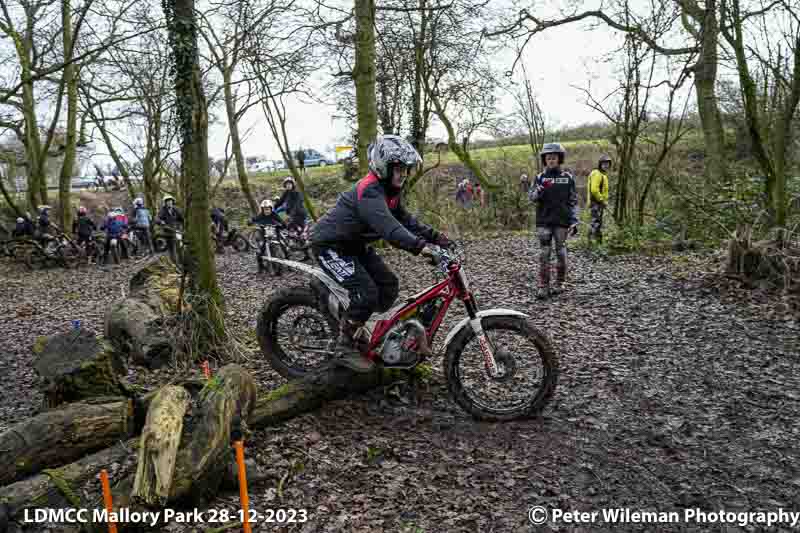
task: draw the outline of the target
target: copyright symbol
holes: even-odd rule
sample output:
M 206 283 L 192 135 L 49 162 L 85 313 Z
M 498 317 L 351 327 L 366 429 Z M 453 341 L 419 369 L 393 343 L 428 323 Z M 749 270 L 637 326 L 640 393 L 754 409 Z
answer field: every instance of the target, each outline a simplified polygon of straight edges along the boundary
M 548 519 L 548 513 L 547 509 L 541 506 L 533 506 L 528 511 L 528 518 L 531 523 L 535 525 L 540 525 L 545 523 Z

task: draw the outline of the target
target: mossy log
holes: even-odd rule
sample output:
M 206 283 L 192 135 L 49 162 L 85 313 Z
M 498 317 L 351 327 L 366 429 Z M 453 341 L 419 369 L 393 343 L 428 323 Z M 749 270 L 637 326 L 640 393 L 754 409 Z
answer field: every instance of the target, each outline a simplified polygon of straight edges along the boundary
M 179 444 L 180 444 L 184 417 L 190 401 L 189 392 L 184 388 L 170 385 L 160 389 L 150 403 L 144 428 L 141 435 L 136 475 L 133 490 L 133 496 L 141 499 L 147 504 L 151 505 L 168 498 Z
M 58 509 L 69 508 L 79 508 L 83 503 L 80 496 L 82 487 L 102 470 L 115 463 L 122 463 L 130 454 L 134 453 L 138 444 L 138 439 L 131 439 L 82 458 L 75 462 L 53 469 L 45 469 L 39 474 L 0 488 L 0 503 L 4 505 L 10 519 L 20 521 L 25 509 L 42 508 Z
M 41 379 L 41 386 L 45 399 L 45 408 L 53 408 L 65 403 L 70 403 L 93 397 L 127 395 L 126 389 L 120 384 L 120 377 L 125 376 L 127 371 L 124 361 L 107 343 L 98 340 L 92 332 L 80 329 L 57 334 L 49 337 L 35 349 L 39 354 L 34 366 Z
M 325 402 L 343 398 L 351 394 L 364 392 L 391 381 L 396 377 L 396 371 L 378 369 L 369 373 L 355 373 L 345 368 L 330 364 L 300 379 L 294 380 L 268 393 L 260 395 L 248 423 L 252 427 L 261 427 L 273 425 L 311 411 Z
M 156 256 L 147 261 L 132 277 L 129 283 L 129 297 L 144 303 L 157 313 L 166 315 L 174 313 L 177 309 L 178 297 L 178 289 L 180 285 L 180 278 L 173 263 L 166 256 Z
M 87 454 L 108 446 L 121 439 L 127 438 L 133 430 L 133 400 L 116 396 L 116 398 L 97 398 L 78 403 L 68 404 L 60 408 L 44 412 L 14 426 L 0 435 L 0 486 L 16 481 L 27 475 L 39 473 L 42 469 L 56 467 L 72 462 Z

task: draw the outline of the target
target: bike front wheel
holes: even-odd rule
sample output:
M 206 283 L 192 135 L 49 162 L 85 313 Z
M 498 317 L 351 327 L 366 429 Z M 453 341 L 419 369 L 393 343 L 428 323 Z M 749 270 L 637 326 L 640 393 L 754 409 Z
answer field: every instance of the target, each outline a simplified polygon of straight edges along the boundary
M 476 419 L 490 421 L 504 421 L 535 416 L 550 402 L 556 388 L 558 372 L 558 360 L 550 340 L 523 317 L 508 315 L 484 317 L 480 323 L 494 351 L 500 375 L 491 376 L 486 367 L 478 338 L 470 326 L 460 331 L 449 345 L 445 356 L 444 369 L 450 393 L 457 403 Z
M 257 333 L 261 351 L 272 367 L 282 376 L 288 379 L 300 378 L 322 366 L 332 358 L 339 331 L 338 324 L 321 305 L 315 293 L 310 287 L 296 286 L 279 290 L 266 302 L 258 316 Z

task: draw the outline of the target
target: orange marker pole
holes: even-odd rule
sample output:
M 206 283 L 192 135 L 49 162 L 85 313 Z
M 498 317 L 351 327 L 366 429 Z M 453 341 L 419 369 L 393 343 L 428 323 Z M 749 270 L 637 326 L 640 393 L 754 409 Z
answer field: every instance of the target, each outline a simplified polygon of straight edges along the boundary
M 109 515 L 109 520 L 108 525 L 109 529 L 109 533 L 117 533 L 116 523 L 111 518 L 111 514 L 113 510 L 112 496 L 110 486 L 109 479 L 107 471 L 104 468 L 100 473 L 101 483 L 105 507 Z
M 234 444 L 236 453 L 236 457 L 238 468 L 238 474 L 240 494 L 241 505 L 243 513 L 243 529 L 244 533 L 251 533 L 251 529 L 249 519 L 249 500 L 247 488 L 246 472 L 244 460 L 243 443 L 241 440 L 237 440 Z
M 206 379 L 210 379 L 211 378 L 211 374 L 209 364 L 207 360 L 204 360 L 202 364 L 202 368 Z

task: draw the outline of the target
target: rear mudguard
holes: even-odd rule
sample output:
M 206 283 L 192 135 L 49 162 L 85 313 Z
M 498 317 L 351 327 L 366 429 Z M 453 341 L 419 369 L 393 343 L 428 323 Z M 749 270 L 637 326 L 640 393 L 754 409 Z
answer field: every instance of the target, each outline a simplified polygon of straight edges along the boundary
M 469 317 L 465 318 L 452 328 L 445 339 L 443 346 L 446 353 L 450 345 L 457 335 L 464 329 L 468 327 L 478 330 L 477 332 L 482 331 L 481 326 L 481 319 L 486 317 L 501 316 L 507 316 L 529 318 L 529 315 L 515 310 L 498 308 L 478 311 L 476 318 L 472 323 Z
M 304 263 L 262 255 L 262 259 L 268 261 L 281 264 L 289 268 L 302 273 L 309 274 L 323 283 L 328 290 L 327 304 L 330 312 L 336 319 L 340 319 L 349 307 L 349 296 L 348 292 L 322 270 Z

